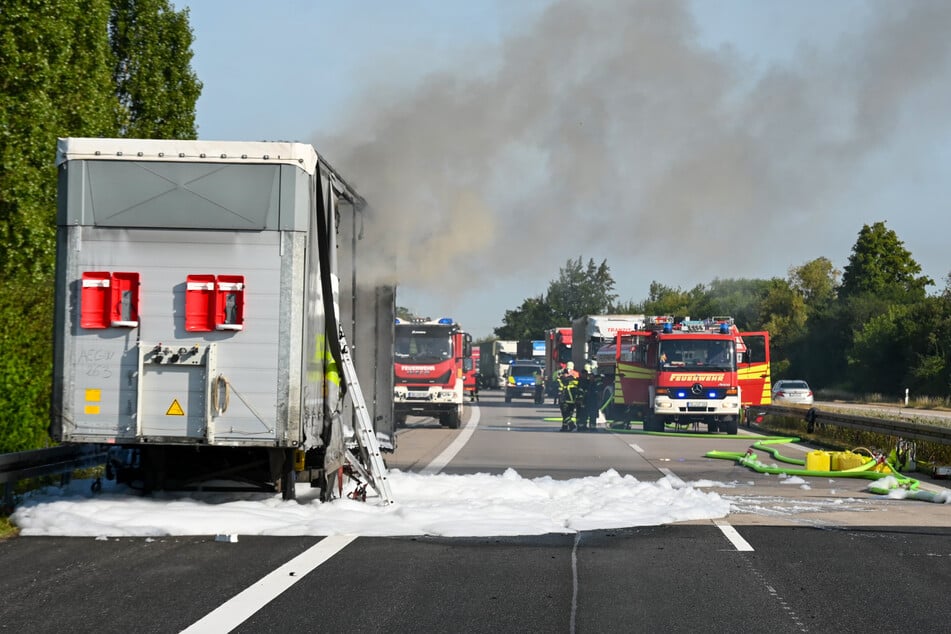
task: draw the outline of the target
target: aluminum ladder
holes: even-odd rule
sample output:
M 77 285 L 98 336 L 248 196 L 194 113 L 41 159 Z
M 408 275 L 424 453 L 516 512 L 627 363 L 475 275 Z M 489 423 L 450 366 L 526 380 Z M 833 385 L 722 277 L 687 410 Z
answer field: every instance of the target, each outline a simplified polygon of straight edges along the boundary
M 352 400 L 355 416 L 355 436 L 363 457 L 366 459 L 367 467 L 347 449 L 347 457 L 349 464 L 376 490 L 384 506 L 394 502 L 387 478 L 387 472 L 362 391 L 360 387 L 352 357 L 344 334 L 341 328 L 339 335 L 343 376 L 347 386 L 347 392 Z

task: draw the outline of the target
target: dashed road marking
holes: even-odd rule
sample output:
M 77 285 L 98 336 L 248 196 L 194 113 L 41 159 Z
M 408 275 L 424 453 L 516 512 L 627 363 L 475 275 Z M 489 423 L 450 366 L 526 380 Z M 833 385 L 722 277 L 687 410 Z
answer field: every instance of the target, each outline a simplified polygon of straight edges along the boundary
M 755 550 L 738 532 L 732 525 L 722 520 L 714 520 L 714 524 L 719 528 L 724 535 L 738 551 L 747 552 L 751 552 Z

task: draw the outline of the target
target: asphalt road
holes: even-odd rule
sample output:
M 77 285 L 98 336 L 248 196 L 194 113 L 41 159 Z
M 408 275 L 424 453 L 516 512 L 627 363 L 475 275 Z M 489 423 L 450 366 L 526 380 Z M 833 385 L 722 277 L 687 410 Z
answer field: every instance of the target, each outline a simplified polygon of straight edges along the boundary
M 714 489 L 732 502 L 734 511 L 724 520 L 557 535 L 496 538 L 356 538 L 311 570 L 295 563 L 334 538 L 242 536 L 237 543 L 220 543 L 209 537 L 130 538 L 101 540 L 86 538 L 19 538 L 0 543 L 0 630 L 42 632 L 163 632 L 230 630 L 208 618 L 217 608 L 238 613 L 248 590 L 293 578 L 297 581 L 264 606 L 236 620 L 238 632 L 717 632 L 754 631 L 785 632 L 946 631 L 948 590 L 951 586 L 951 505 L 885 498 L 865 491 L 866 480 L 813 479 L 806 487 L 782 485 L 777 477 L 758 474 L 729 461 L 703 457 L 710 450 L 744 451 L 752 440 L 721 435 L 696 438 L 607 432 L 568 434 L 558 432 L 553 405 L 537 406 L 526 400 L 505 404 L 499 393 L 484 392 L 478 407 L 478 426 L 462 449 L 441 469 L 449 473 L 500 472 L 514 466 L 522 476 L 566 478 L 598 474 L 609 468 L 650 481 L 669 475 L 688 481 L 709 480 L 724 485 Z M 429 468 L 464 430 L 446 430 L 431 420 L 409 418 L 409 426 L 399 432 L 397 450 L 386 458 L 389 466 L 411 471 Z M 924 483 L 933 489 L 943 482 Z

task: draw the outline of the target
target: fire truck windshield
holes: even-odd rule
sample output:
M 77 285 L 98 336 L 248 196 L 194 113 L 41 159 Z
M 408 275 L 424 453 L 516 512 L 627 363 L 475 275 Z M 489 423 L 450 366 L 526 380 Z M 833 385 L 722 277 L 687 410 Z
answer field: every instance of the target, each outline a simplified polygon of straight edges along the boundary
M 419 330 L 413 331 L 398 328 L 395 334 L 394 351 L 396 361 L 401 363 L 422 362 L 434 362 L 449 359 L 452 355 L 452 338 L 446 333 L 433 333 Z
M 678 369 L 735 371 L 735 343 L 731 340 L 679 339 L 667 339 L 660 342 L 659 353 L 659 364 L 661 369 Z

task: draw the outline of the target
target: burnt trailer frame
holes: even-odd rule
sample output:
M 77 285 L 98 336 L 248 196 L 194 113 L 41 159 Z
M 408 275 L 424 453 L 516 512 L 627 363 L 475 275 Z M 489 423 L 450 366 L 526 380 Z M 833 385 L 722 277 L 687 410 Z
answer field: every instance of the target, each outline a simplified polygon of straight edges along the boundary
M 120 477 L 149 489 L 208 486 L 209 479 L 239 481 L 293 495 L 293 483 L 303 478 L 329 491 L 326 478 L 345 462 L 346 448 L 353 445 L 350 407 L 340 378 L 338 332 L 346 333 L 380 447 L 393 449 L 392 383 L 380 369 L 392 365 L 393 287 L 360 281 L 357 271 L 359 237 L 353 228 L 364 221 L 366 203 L 310 145 L 298 143 L 77 138 L 58 140 L 57 258 L 51 436 L 62 443 L 96 443 L 115 446 Z

